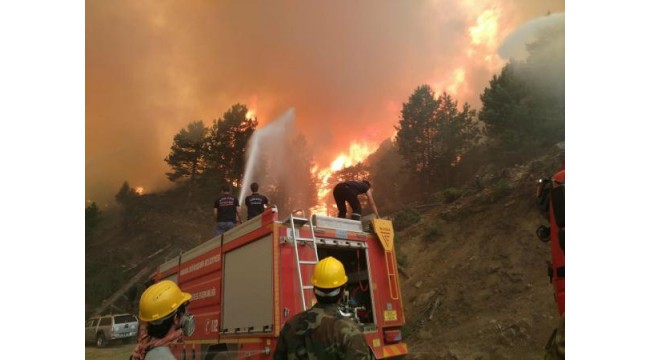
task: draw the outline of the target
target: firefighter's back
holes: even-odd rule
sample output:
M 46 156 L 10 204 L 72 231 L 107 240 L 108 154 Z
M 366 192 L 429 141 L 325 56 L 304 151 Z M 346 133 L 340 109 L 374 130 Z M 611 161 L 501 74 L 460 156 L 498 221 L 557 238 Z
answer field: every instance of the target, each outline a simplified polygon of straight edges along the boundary
M 283 359 L 295 360 L 302 359 L 316 360 L 335 359 L 369 359 L 369 351 L 361 330 L 358 324 L 349 318 L 342 316 L 338 311 L 337 304 L 322 304 L 318 303 L 308 310 L 298 314 L 288 321 L 282 330 L 274 356 L 274 360 Z

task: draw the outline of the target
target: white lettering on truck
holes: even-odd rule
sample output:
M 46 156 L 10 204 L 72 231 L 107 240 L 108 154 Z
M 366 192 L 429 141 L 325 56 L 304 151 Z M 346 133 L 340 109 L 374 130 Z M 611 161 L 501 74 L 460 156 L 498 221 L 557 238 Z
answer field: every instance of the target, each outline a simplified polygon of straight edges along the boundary
M 220 256 L 216 255 L 203 260 L 202 260 L 182 269 L 181 268 L 180 275 L 183 276 L 187 274 L 198 270 L 206 266 L 216 263 L 220 260 Z
M 216 295 L 216 288 L 211 288 L 209 289 L 200 291 L 192 294 L 192 301 L 198 300 L 204 298 L 211 297 Z

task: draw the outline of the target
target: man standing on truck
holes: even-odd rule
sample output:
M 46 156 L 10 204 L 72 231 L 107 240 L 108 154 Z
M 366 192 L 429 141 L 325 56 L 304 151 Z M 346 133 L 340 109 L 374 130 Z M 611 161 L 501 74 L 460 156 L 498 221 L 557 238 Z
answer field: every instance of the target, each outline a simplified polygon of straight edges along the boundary
M 253 193 L 245 198 L 245 202 L 247 209 L 248 220 L 262 213 L 269 203 L 269 201 L 267 197 L 258 193 L 259 187 L 258 183 L 254 182 L 250 186 L 251 192 Z
M 338 303 L 342 297 L 348 279 L 343 264 L 333 257 L 328 257 L 318 262 L 315 266 L 312 279 L 312 283 L 317 302 L 312 308 L 298 314 L 285 323 L 281 331 L 273 357 L 274 360 L 302 359 L 353 359 L 366 360 L 370 359 L 370 352 L 360 327 L 355 321 L 340 314 L 338 310 Z
M 192 295 L 181 290 L 176 283 L 170 280 L 163 280 L 151 286 L 144 291 L 139 301 L 139 317 L 142 321 L 139 333 L 138 343 L 131 356 L 131 360 L 176 360 L 170 349 L 169 345 L 179 340 L 184 336 L 191 336 L 195 328 L 194 317 L 188 313 L 187 307 Z
M 352 209 L 351 219 L 356 220 L 361 220 L 361 205 L 357 195 L 364 194 L 366 195 L 372 207 L 374 213 L 378 218 L 379 216 L 372 194 L 370 182 L 366 180 L 360 181 L 352 180 L 343 182 L 336 185 L 333 190 L 333 195 L 339 212 L 338 215 L 339 218 L 346 218 L 346 214 L 347 210 L 346 206 L 346 202 L 349 203 Z
M 233 228 L 239 220 L 241 224 L 241 217 L 239 213 L 239 202 L 237 198 L 230 194 L 230 186 L 226 184 L 222 186 L 222 194 L 215 200 L 214 205 L 213 213 L 216 223 L 217 222 L 215 235 L 219 235 Z

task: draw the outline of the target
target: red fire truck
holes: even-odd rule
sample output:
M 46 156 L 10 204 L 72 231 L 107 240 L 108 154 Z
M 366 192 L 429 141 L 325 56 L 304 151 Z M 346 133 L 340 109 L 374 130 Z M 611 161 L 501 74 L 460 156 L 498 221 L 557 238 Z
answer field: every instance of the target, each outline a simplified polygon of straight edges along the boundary
M 196 320 L 196 332 L 182 343 L 173 345 L 172 350 L 178 359 L 271 359 L 281 328 L 288 319 L 316 302 L 310 282 L 313 269 L 317 261 L 331 255 L 343 263 L 349 279 L 343 300 L 339 307 L 341 313 L 356 320 L 362 328 L 369 348 L 376 359 L 391 358 L 408 354 L 407 345 L 402 341 L 401 328 L 405 322 L 398 276 L 393 247 L 394 234 L 391 221 L 373 218 L 369 223 L 318 215 L 306 216 L 304 211 L 295 212 L 285 219 L 279 221 L 277 209 L 269 208 L 258 216 L 160 265 L 153 275 L 151 281 L 170 279 L 178 283 L 183 290 L 192 294 L 190 309 Z
M 544 225 L 540 225 L 536 231 L 537 235 L 542 241 L 546 242 L 550 241 L 551 247 L 552 262 L 548 263 L 548 275 L 554 287 L 554 294 L 560 315 L 564 315 L 565 309 L 565 196 L 565 170 L 563 169 L 555 174 L 550 178 L 541 179 L 538 183 L 537 193 L 538 205 L 545 217 L 549 219 L 549 226 Z

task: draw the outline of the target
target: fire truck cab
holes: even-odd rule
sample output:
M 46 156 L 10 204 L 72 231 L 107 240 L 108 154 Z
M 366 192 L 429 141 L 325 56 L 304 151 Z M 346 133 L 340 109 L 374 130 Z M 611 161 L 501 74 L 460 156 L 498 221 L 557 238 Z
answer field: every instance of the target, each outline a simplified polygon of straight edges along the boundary
M 304 211 L 295 212 L 279 221 L 277 208 L 268 208 L 260 215 L 161 264 L 151 277 L 153 281 L 168 279 L 176 281 L 183 290 L 193 295 L 189 309 L 196 319 L 196 331 L 182 343 L 172 345 L 172 350 L 178 359 L 271 359 L 282 327 L 292 316 L 310 307 L 316 302 L 311 285 L 312 272 L 317 260 L 332 255 L 344 264 L 349 281 L 338 311 L 360 323 L 369 348 L 376 359 L 385 359 L 408 354 L 407 345 L 402 341 L 401 328 L 405 322 L 397 268 L 394 255 L 392 223 L 388 220 L 376 219 L 366 222 L 315 215 L 304 217 Z

